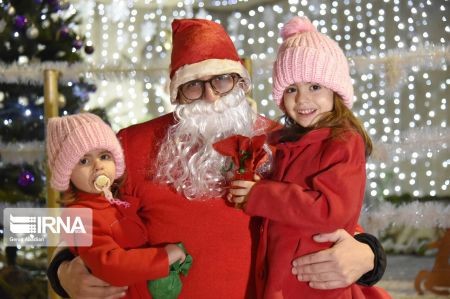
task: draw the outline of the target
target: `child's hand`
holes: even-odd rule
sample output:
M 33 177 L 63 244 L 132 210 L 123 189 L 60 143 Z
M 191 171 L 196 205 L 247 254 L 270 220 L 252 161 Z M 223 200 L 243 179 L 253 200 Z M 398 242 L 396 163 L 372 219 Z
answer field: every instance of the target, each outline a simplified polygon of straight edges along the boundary
M 175 244 L 169 244 L 165 246 L 165 249 L 168 255 L 169 265 L 171 265 L 176 262 L 179 261 L 181 262 L 179 263 L 183 263 L 186 257 L 186 255 L 182 248 L 181 248 Z
M 255 181 L 248 181 L 240 180 L 232 181 L 231 184 L 229 192 L 227 195 L 227 200 L 230 202 L 237 204 L 241 204 L 245 203 L 247 194 L 248 194 L 255 183 L 255 182 L 260 180 L 260 177 L 257 175 L 255 175 L 254 178 Z

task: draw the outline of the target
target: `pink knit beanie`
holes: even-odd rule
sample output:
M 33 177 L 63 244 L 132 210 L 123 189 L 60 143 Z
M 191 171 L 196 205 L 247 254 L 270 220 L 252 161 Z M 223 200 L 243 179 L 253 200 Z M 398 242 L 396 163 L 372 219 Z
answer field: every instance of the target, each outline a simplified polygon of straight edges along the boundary
M 64 191 L 68 189 L 71 175 L 75 166 L 84 155 L 89 152 L 96 149 L 105 149 L 112 153 L 116 166 L 116 179 L 123 175 L 125 167 L 123 152 L 120 144 L 113 131 L 102 119 L 95 115 L 90 113 L 82 113 L 61 117 L 49 118 L 46 135 L 48 162 L 52 174 L 50 183 L 55 190 Z
M 292 84 L 301 82 L 308 83 L 316 83 L 328 88 L 339 94 L 343 99 L 346 106 L 351 109 L 353 102 L 353 88 L 347 60 L 343 52 L 340 48 L 338 44 L 327 36 L 317 31 L 313 24 L 307 18 L 295 17 L 285 24 L 281 31 L 283 42 L 279 49 L 277 58 L 274 64 L 273 75 L 273 97 L 279 106 L 283 107 L 282 102 L 282 98 L 285 88 Z

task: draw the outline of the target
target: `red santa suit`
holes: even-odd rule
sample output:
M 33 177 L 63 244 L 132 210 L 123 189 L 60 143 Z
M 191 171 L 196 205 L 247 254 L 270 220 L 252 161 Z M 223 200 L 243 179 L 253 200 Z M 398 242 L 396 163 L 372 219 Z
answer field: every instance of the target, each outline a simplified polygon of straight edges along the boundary
M 160 147 L 160 142 L 165 138 L 168 128 L 175 123 L 174 114 L 168 114 L 147 122 L 129 127 L 120 131 L 118 135 L 123 147 L 127 169 L 127 178 L 123 187 L 123 199 L 136 197 L 141 199 L 142 207 L 139 213 L 147 228 L 149 242 L 153 245 L 182 242 L 194 260 L 187 276 L 181 275 L 183 287 L 179 298 L 196 299 L 232 299 L 255 298 L 252 268 L 252 255 L 255 251 L 252 235 L 255 230 L 249 216 L 242 211 L 229 206 L 223 198 L 193 200 L 189 200 L 167 185 L 152 181 L 155 167 L 155 160 Z M 260 119 L 258 125 L 267 126 L 272 121 Z
M 347 131 L 335 138 L 330 138 L 330 128 L 313 130 L 297 141 L 278 144 L 274 164 L 275 168 L 271 180 L 263 180 L 256 183 L 247 196 L 248 201 L 244 210 L 251 215 L 264 217 L 264 223 L 260 230 L 261 237 L 257 255 L 256 270 L 258 289 L 258 298 L 334 298 L 390 298 L 387 293 L 374 287 L 367 288 L 354 284 L 346 288 L 330 290 L 318 290 L 310 288 L 307 283 L 298 281 L 291 271 L 292 259 L 331 247 L 331 243 L 315 243 L 312 238 L 315 234 L 334 231 L 339 228 L 343 228 L 353 235 L 357 224 L 363 200 L 366 179 L 365 164 L 365 147 L 361 136 L 355 132 Z

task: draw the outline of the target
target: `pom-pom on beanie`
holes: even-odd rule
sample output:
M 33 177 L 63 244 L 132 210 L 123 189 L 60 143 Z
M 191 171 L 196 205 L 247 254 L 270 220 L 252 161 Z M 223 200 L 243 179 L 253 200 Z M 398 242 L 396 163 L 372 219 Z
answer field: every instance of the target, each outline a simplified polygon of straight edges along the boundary
M 46 140 L 48 163 L 51 173 L 51 185 L 55 190 L 64 191 L 68 189 L 71 175 L 75 166 L 84 155 L 93 150 L 98 149 L 104 149 L 109 151 L 113 156 L 116 167 L 116 179 L 123 175 L 125 168 L 123 152 L 120 144 L 113 130 L 100 118 L 96 115 L 89 113 L 82 113 L 67 116 L 50 118 L 47 125 Z
M 317 31 L 314 25 L 306 17 L 294 17 L 284 25 L 281 31 L 281 35 L 283 42 L 278 52 L 277 58 L 274 64 L 273 75 L 273 97 L 279 106 L 283 109 L 282 99 L 284 91 L 289 85 L 296 83 L 316 83 L 332 90 L 341 96 L 346 106 L 351 109 L 353 102 L 353 90 L 352 81 L 349 72 L 349 67 L 347 59 L 338 44 L 327 36 Z

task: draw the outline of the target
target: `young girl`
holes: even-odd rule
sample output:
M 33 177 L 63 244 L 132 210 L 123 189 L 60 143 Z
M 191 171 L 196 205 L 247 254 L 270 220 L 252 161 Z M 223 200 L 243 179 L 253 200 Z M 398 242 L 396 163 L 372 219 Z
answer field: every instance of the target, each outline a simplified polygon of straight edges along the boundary
M 301 298 L 329 298 L 391 298 L 386 292 L 374 287 L 364 287 L 354 284 L 349 287 L 331 290 L 320 290 L 309 287 L 308 283 L 299 281 L 290 271 L 293 259 L 331 246 L 333 244 L 317 243 L 312 239 L 315 234 L 333 231 L 344 227 L 351 235 L 355 232 L 363 200 L 366 179 L 365 162 L 372 149 L 370 138 L 360 123 L 351 112 L 353 90 L 346 57 L 335 41 L 318 32 L 308 19 L 295 17 L 284 26 L 281 33 L 284 41 L 279 50 L 273 72 L 273 96 L 285 114 L 285 127 L 272 136 L 276 144 L 274 167 L 270 180 L 250 181 L 233 181 L 228 199 L 237 204 L 244 204 L 245 213 L 264 218 L 256 262 L 259 298 Z
M 118 188 L 117 181 L 123 174 L 125 169 L 123 153 L 119 142 L 111 128 L 97 116 L 88 112 L 69 116 L 50 118 L 47 127 L 47 141 L 48 163 L 52 174 L 50 183 L 53 188 L 59 191 L 66 191 L 62 199 L 66 207 L 74 208 L 78 207 L 91 208 L 93 216 L 92 231 L 93 238 L 91 247 L 75 247 L 71 248 L 74 254 L 79 255 L 87 266 L 95 276 L 115 286 L 129 286 L 125 298 L 151 298 L 147 285 L 147 280 L 153 280 L 165 277 L 169 274 L 169 266 L 177 262 L 183 262 L 186 256 L 182 248 L 174 244 L 169 244 L 159 248 L 148 246 L 146 229 L 137 214 L 138 203 L 122 201 L 114 198 L 113 194 Z

